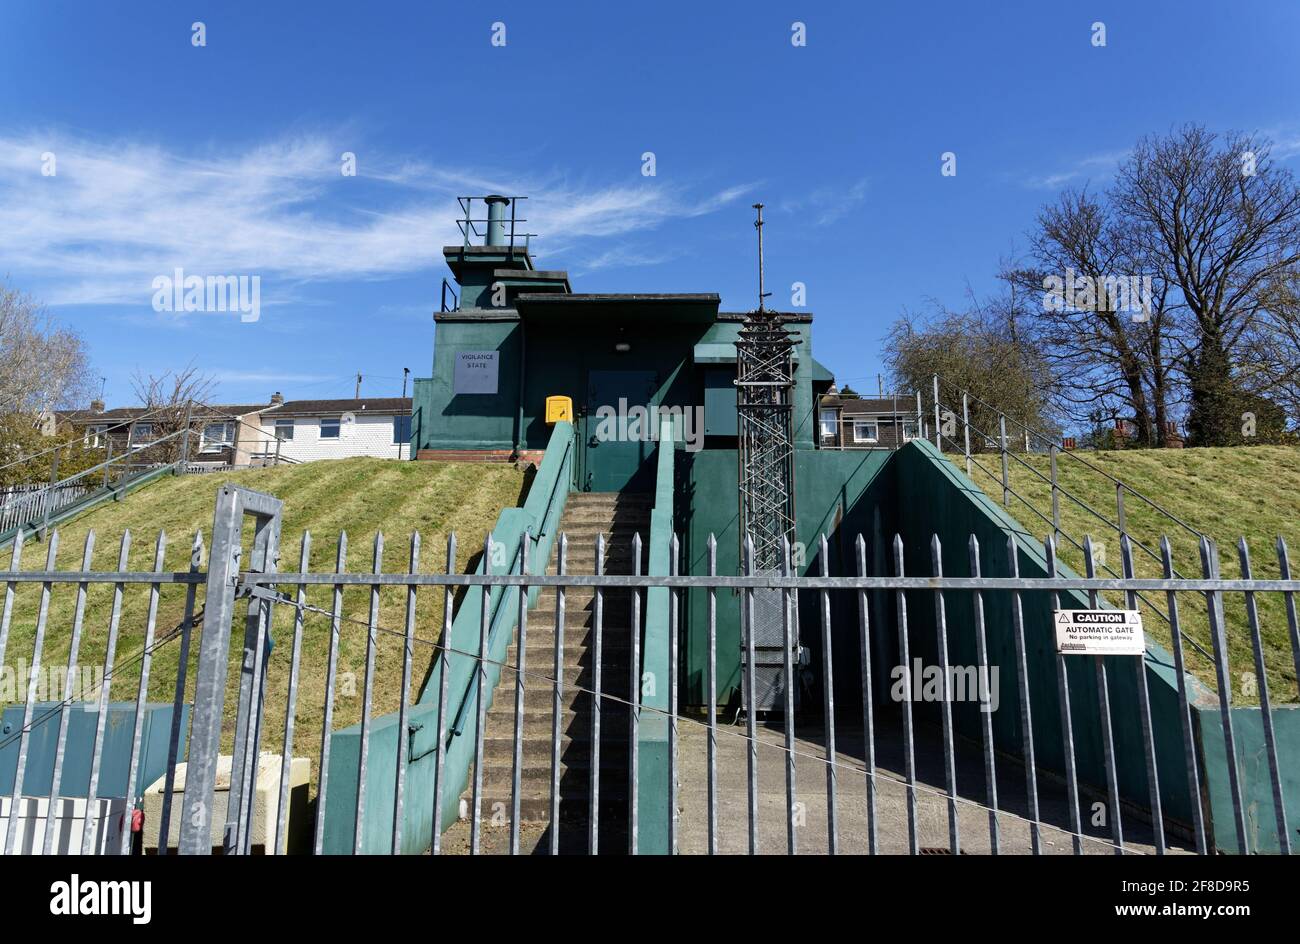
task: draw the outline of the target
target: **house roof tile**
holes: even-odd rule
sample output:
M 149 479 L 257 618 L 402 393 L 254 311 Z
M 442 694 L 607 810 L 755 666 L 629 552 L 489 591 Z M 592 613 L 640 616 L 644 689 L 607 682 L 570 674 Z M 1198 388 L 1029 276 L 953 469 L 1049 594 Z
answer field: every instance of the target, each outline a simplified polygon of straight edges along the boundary
M 412 398 L 393 397 L 391 398 L 362 398 L 286 401 L 283 405 L 264 411 L 273 416 L 339 414 L 346 412 L 373 414 L 388 414 L 405 415 L 412 411 Z

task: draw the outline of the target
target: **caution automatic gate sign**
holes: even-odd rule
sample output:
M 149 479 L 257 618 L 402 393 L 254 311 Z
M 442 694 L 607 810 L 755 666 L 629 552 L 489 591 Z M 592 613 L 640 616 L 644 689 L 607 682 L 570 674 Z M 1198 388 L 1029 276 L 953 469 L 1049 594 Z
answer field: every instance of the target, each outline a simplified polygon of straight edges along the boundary
M 1066 655 L 1142 655 L 1146 649 L 1140 612 L 1135 610 L 1056 610 L 1053 615 L 1056 629 L 1057 653 Z

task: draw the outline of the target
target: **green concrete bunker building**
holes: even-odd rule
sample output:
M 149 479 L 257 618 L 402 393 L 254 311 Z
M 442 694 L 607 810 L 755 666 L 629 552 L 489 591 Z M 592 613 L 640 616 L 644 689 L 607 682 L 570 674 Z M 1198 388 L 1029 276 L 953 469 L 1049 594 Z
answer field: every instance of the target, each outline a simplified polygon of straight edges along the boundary
M 706 574 L 714 536 L 717 574 L 739 574 L 736 340 L 747 315 L 720 310 L 720 296 L 709 292 L 598 294 L 576 292 L 565 270 L 536 270 L 511 197 L 482 197 L 486 227 L 480 244 L 467 198 L 463 243 L 442 249 L 455 286 L 444 282 L 444 309 L 437 313 L 431 376 L 414 381 L 411 455 L 418 459 L 490 460 L 533 459 L 541 462 L 523 507 L 502 512 L 493 536 L 513 550 L 526 530 L 537 545 L 531 573 L 553 566 L 557 532 L 581 495 L 609 495 L 609 507 L 646 508 L 646 573 Z M 1046 578 L 1049 569 L 1041 540 L 992 501 L 931 443 L 926 418 L 910 411 L 921 435 L 895 449 L 821 449 L 816 405 L 834 378 L 815 358 L 814 315 L 800 311 L 780 314 L 795 339 L 792 406 L 795 569 L 799 574 L 931 575 L 936 538 L 944 576 L 971 575 L 969 536 L 978 538 L 984 575 L 1018 575 Z M 1190 676 L 1180 678 L 1158 632 L 1150 631 L 1144 657 L 1106 657 L 1118 793 L 1128 816 L 1151 811 L 1149 757 L 1138 718 L 1144 680 L 1152 718 L 1154 763 L 1164 820 L 1170 829 L 1190 831 L 1193 814 L 1178 683 L 1186 685 L 1210 846 L 1230 850 L 1238 847 L 1217 698 Z M 1015 647 L 1012 593 L 984 594 L 989 664 L 1001 667 L 1000 709 L 991 713 L 993 740 L 1003 756 L 1024 759 L 1022 692 L 1028 691 L 1036 769 L 1051 777 L 1067 770 L 1050 592 L 1034 589 L 1019 594 L 1026 642 L 1023 657 Z M 891 669 L 900 664 L 899 608 L 907 603 L 909 655 L 931 665 L 940 662 L 932 591 L 833 592 L 827 604 L 837 718 L 862 725 L 865 654 L 879 732 L 892 725 Z M 680 689 L 676 710 L 697 716 L 707 705 L 709 590 L 690 588 L 670 618 L 668 590 L 648 589 L 639 649 L 645 668 L 667 666 L 669 626 L 678 626 Z M 450 673 L 451 708 L 459 720 L 471 716 L 478 697 L 471 665 L 437 664 L 412 712 L 404 838 L 413 853 L 428 847 L 431 831 L 431 735 L 440 675 Z M 1091 659 L 1065 660 L 1079 788 L 1090 798 L 1108 793 L 1097 678 Z M 660 714 L 644 721 L 639 743 L 643 795 L 623 798 L 640 809 L 640 851 L 668 852 L 667 764 Z M 1259 759 L 1260 710 L 1233 707 L 1252 849 L 1278 848 L 1267 772 Z M 466 595 L 451 630 L 451 646 L 475 651 L 483 605 L 491 608 L 494 659 L 504 660 L 512 643 L 517 594 L 507 589 Z M 397 744 L 391 716 L 372 730 L 364 830 L 367 848 L 382 849 L 391 831 L 393 804 L 383 752 Z M 734 593 L 717 592 L 717 702 L 730 716 L 740 705 L 743 666 L 739 606 Z M 356 769 L 357 731 L 334 734 L 327 847 L 350 847 L 353 823 L 346 771 Z M 798 601 L 799 644 L 806 652 L 801 693 L 811 716 L 819 716 L 825 685 L 819 593 L 802 593 Z M 948 593 L 946 603 L 948 663 L 977 665 L 972 594 Z M 1291 823 L 1300 821 L 1300 725 L 1292 708 L 1273 708 L 1273 724 L 1287 761 L 1286 804 Z M 442 825 L 453 823 L 471 763 L 471 726 L 452 727 Z M 985 713 L 970 700 L 951 704 L 958 736 L 978 745 Z M 570 419 L 548 423 L 547 401 L 558 396 L 572 400 Z M 1061 591 L 1060 608 L 1089 609 L 1086 593 Z M 917 720 L 938 723 L 940 705 L 917 701 Z M 635 433 L 611 437 L 599 425 L 613 421 Z M 642 702 L 667 709 L 665 685 Z M 679 564 L 668 559 L 671 536 L 679 537 Z M 869 652 L 861 645 L 863 620 L 872 627 Z M 489 671 L 489 692 L 503 674 L 496 665 Z M 663 411 L 676 417 L 672 428 L 658 425 Z

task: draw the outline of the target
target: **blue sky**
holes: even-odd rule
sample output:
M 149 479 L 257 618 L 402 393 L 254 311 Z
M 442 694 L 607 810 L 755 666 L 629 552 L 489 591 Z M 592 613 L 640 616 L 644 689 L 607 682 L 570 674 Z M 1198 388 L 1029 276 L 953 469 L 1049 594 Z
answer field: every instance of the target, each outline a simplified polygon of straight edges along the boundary
M 291 397 L 350 396 L 359 369 L 365 395 L 399 394 L 403 367 L 428 375 L 444 243 L 456 241 L 454 196 L 499 191 L 526 195 L 539 268 L 568 268 L 576 291 L 719 292 L 728 311 L 754 306 L 753 202 L 765 202 L 768 277 L 775 307 L 788 307 L 791 282 L 805 282 L 817 358 L 862 390 L 874 389 L 880 339 L 901 310 L 989 291 L 1000 259 L 1023 249 L 1037 209 L 1064 185 L 1103 185 L 1137 137 L 1187 121 L 1271 135 L 1277 157 L 1300 170 L 1300 2 L 1125 2 L 585 3 L 316 2 L 298 5 L 230 0 L 107 3 L 7 0 L 0 7 L 0 275 L 48 301 L 57 316 L 83 333 L 111 404 L 131 400 L 130 375 L 193 365 L 217 378 L 224 401 L 262 401 L 275 389 Z M 261 317 L 253 324 L 231 314 L 154 312 L 152 280 L 180 266 L 189 274 L 261 275 Z M 943 152 L 957 154 L 957 176 L 940 175 Z M 792 22 L 806 23 L 807 46 L 790 44 Z M 356 154 L 357 176 L 340 174 L 342 152 Z M 641 176 L 643 152 L 655 152 L 657 176 Z M 191 45 L 193 22 L 206 24 L 207 46 Z M 1106 24 L 1106 47 L 1091 45 L 1093 22 Z M 490 44 L 495 21 L 506 23 L 506 46 Z M 41 175 L 43 154 L 55 155 L 55 176 Z

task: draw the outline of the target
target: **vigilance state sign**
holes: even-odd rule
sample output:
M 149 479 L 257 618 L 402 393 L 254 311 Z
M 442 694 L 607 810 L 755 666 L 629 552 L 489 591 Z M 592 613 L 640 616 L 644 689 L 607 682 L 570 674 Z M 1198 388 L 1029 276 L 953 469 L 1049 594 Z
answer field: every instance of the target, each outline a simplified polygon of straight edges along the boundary
M 474 352 L 462 352 L 457 353 L 454 365 L 453 386 L 453 394 L 496 394 L 498 390 L 498 351 Z
M 1053 615 L 1056 629 L 1057 650 L 1058 654 L 1111 655 L 1142 655 L 1146 649 L 1140 612 L 1132 610 L 1056 610 Z

